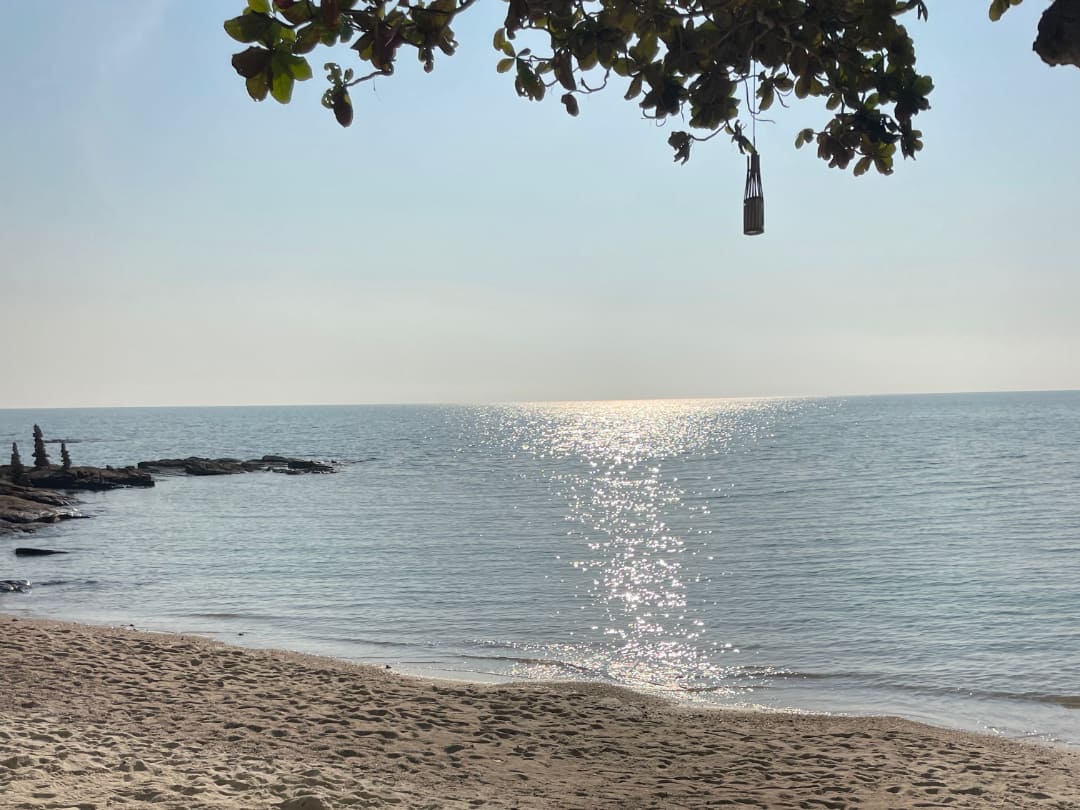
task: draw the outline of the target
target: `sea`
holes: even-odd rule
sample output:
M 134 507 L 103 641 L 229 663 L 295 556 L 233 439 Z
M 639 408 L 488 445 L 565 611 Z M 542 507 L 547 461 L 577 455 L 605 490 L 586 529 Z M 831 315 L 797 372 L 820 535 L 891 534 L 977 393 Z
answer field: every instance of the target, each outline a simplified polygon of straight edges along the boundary
M 0 594 L 0 613 L 195 634 L 245 646 L 282 648 L 385 666 L 407 673 L 474 681 L 581 680 L 618 685 L 698 706 L 900 716 L 941 726 L 1080 747 L 1080 391 L 943 395 L 447 405 L 0 410 L 0 447 L 19 440 L 24 460 L 31 458 L 31 426 L 39 423 L 48 439 L 65 440 L 75 464 L 124 466 L 141 460 L 190 456 L 249 458 L 278 454 L 335 461 L 337 474 L 292 476 L 265 472 L 222 477 L 159 476 L 156 488 L 80 494 L 83 520 L 66 521 L 31 536 L 0 538 L 0 578 L 29 578 L 32 592 Z M 17 544 L 65 550 L 67 555 L 32 558 L 11 554 Z

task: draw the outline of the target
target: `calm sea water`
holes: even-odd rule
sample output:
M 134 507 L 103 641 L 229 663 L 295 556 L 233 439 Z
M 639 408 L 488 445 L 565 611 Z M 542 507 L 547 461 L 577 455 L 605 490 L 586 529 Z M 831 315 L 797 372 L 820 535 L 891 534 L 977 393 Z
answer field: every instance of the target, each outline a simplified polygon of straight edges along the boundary
M 69 522 L 23 540 L 0 539 L 0 576 L 33 579 L 32 594 L 0 594 L 0 612 L 205 634 L 240 644 L 283 647 L 463 679 L 566 678 L 605 681 L 703 703 L 904 716 L 950 726 L 1080 744 L 1080 392 L 853 398 L 569 403 L 471 407 L 410 406 L 0 411 L 0 443 L 18 439 L 29 458 L 31 425 L 39 422 L 49 438 L 66 438 L 76 463 L 117 464 L 182 455 L 249 457 L 277 453 L 340 460 L 337 475 L 293 477 L 266 473 L 220 478 L 162 477 L 156 489 L 85 495 L 83 511 L 93 519 Z M 72 551 L 64 557 L 17 558 L 2 549 L 28 543 Z

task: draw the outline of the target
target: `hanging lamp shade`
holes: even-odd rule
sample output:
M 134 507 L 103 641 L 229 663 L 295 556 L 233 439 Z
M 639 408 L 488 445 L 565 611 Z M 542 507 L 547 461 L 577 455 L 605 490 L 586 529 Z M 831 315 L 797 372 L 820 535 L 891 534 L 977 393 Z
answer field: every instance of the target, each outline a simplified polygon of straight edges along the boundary
M 744 197 L 744 235 L 759 235 L 764 233 L 764 201 L 759 156 L 756 152 L 749 157 Z

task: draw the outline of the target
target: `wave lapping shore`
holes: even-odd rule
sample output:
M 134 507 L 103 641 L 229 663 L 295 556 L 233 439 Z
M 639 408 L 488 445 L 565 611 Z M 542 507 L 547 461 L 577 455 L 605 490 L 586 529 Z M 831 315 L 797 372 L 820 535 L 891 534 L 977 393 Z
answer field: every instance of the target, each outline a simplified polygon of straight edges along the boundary
M 852 718 L 796 714 L 690 710 L 621 689 L 573 683 L 482 685 L 422 680 L 367 666 L 283 652 L 240 649 L 196 637 L 0 617 L 0 806 L 11 808 L 295 808 L 394 807 L 639 808 L 749 807 L 770 808 L 1080 808 L 1080 752 L 940 729 L 894 718 Z

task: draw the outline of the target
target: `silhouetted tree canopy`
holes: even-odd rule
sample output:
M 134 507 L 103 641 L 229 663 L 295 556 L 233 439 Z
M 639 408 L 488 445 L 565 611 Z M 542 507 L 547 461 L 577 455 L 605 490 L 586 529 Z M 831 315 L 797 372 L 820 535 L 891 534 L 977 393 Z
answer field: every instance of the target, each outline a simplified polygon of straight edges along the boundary
M 61 453 L 62 469 L 66 471 L 71 469 L 71 458 L 69 452 L 66 447 L 66 442 L 61 442 Z
M 933 81 L 917 71 L 914 44 L 902 19 L 928 17 L 927 0 L 503 0 L 507 12 L 503 25 L 493 32 L 497 71 L 511 76 L 517 95 L 537 101 L 556 93 L 570 115 L 579 114 L 580 98 L 614 85 L 649 118 L 686 120 L 690 129 L 673 131 L 668 140 L 680 162 L 689 160 L 692 144 L 724 133 L 744 152 L 753 149 L 745 134 L 749 118 L 789 99 L 822 98 L 830 116 L 820 127 L 798 131 L 796 147 L 814 141 L 820 158 L 843 170 L 853 163 L 856 176 L 874 168 L 885 175 L 892 172 L 896 153 L 913 158 L 922 147 L 922 133 L 912 125 L 916 114 L 928 108 Z M 413 50 L 427 72 L 433 70 L 437 52 L 452 56 L 457 46 L 452 26 L 457 16 L 476 4 L 476 0 L 249 0 L 243 14 L 224 23 L 228 35 L 250 46 L 231 58 L 252 99 L 290 102 L 294 82 L 313 77 L 306 55 L 321 46 L 348 45 L 363 67 L 358 73 L 331 61 L 325 65 L 329 86 L 321 101 L 344 127 L 355 117 L 349 89 L 361 82 L 392 75 L 401 49 Z M 1043 18 L 1036 48 L 1047 61 L 1080 65 L 1080 0 L 1055 0 Z M 1022 0 L 991 0 L 989 14 L 995 20 Z

